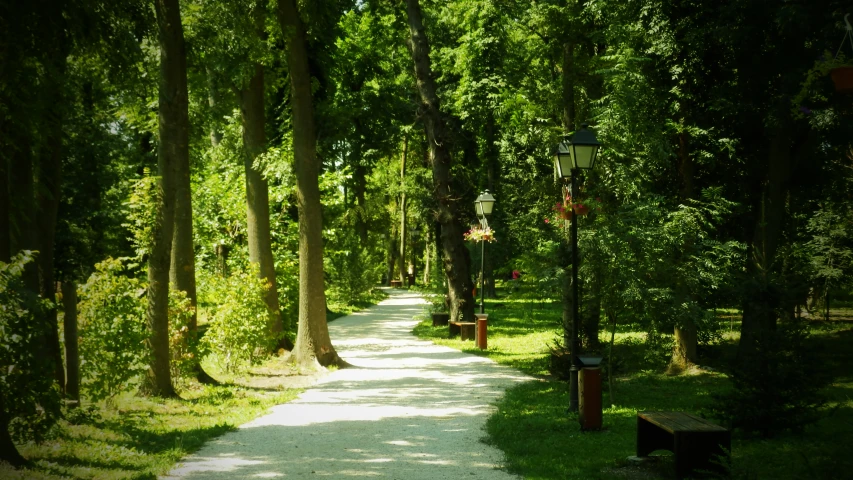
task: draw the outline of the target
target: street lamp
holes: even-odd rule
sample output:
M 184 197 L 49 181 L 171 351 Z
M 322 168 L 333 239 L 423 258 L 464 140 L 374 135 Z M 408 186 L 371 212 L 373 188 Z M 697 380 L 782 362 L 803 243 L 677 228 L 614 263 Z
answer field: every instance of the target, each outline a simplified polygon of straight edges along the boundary
M 582 128 L 571 135 L 566 136 L 563 141 L 558 144 L 554 151 L 555 166 L 560 177 L 570 179 L 570 191 L 573 197 L 576 193 L 575 179 L 580 169 L 589 170 L 594 166 L 600 145 L 593 132 L 587 129 L 588 124 L 582 124 Z M 570 411 L 577 412 L 579 408 L 578 396 L 579 346 L 578 338 L 579 322 L 578 263 L 577 228 L 577 217 L 572 207 L 571 220 L 572 271 L 572 319 L 570 337 L 571 364 L 570 371 Z
M 488 223 L 487 219 L 491 215 L 495 201 L 495 197 L 490 194 L 488 190 L 486 190 L 477 197 L 475 204 L 477 215 L 483 228 L 488 227 Z M 486 239 L 481 239 L 481 247 L 480 304 L 480 312 L 481 314 L 485 313 L 484 308 L 484 287 L 485 277 L 484 270 L 485 248 Z

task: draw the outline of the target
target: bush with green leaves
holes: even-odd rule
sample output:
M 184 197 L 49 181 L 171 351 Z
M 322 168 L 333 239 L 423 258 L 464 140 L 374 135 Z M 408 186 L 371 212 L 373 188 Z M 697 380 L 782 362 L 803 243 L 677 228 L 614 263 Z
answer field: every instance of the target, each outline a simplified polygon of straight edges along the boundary
M 769 437 L 774 436 L 786 430 L 797 432 L 820 418 L 820 407 L 827 402 L 822 391 L 830 381 L 819 355 L 810 345 L 807 322 L 798 320 L 784 323 L 757 342 L 756 354 L 749 360 L 741 360 L 731 375 L 732 388 L 723 394 L 715 395 L 714 415 L 729 421 L 732 427 L 739 428 L 748 433 Z
M 382 264 L 368 248 L 357 245 L 357 238 L 353 237 L 345 241 L 340 250 L 326 248 L 326 266 L 329 273 L 327 278 L 328 292 L 331 302 L 338 302 L 352 305 L 364 300 L 378 283 L 381 276 Z
M 195 366 L 202 355 L 200 351 L 198 338 L 191 331 L 190 327 L 195 309 L 184 291 L 169 289 L 169 307 L 168 314 L 169 318 L 170 362 L 171 376 L 176 387 L 180 387 L 188 379 L 193 377 L 195 373 Z
M 208 327 L 201 341 L 202 347 L 213 355 L 212 360 L 227 371 L 231 372 L 240 370 L 259 363 L 266 352 L 270 350 L 277 340 L 270 333 L 268 311 L 263 297 L 270 285 L 258 276 L 258 264 L 250 264 L 248 271 L 236 271 L 226 278 L 215 276 L 205 276 L 202 287 L 205 303 L 212 306 L 213 313 L 208 316 L 209 320 Z
M 80 289 L 79 320 L 81 371 L 84 380 L 82 386 L 92 400 L 112 400 L 117 394 L 135 387 L 133 380 L 146 370 L 148 365 L 148 350 L 145 345 L 148 335 L 145 320 L 145 286 L 143 282 L 133 277 L 121 259 L 108 259 L 96 265 L 95 271 Z
M 10 263 L 0 262 L 0 408 L 4 408 L 0 415 L 11 421 L 10 432 L 18 440 L 34 439 L 41 440 L 57 420 L 60 412 L 60 396 L 54 382 L 52 357 L 43 353 L 46 338 L 50 328 L 45 315 L 41 314 L 44 304 L 35 292 L 28 290 L 24 285 L 22 277 L 27 264 L 34 261 L 32 252 L 23 251 L 11 259 Z

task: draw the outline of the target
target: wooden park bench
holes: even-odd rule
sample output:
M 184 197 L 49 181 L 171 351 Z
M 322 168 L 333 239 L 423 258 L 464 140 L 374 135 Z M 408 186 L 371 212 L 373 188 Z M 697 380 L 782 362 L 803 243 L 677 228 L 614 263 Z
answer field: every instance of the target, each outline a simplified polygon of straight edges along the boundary
M 461 334 L 461 340 L 474 340 L 475 336 L 475 322 L 460 322 L 449 322 L 449 332 L 451 337 L 457 334 Z
M 400 280 L 391 280 L 390 282 L 390 286 L 393 288 L 401 288 L 402 286 L 402 281 Z
M 720 471 L 721 466 L 711 462 L 716 455 L 728 456 L 731 442 L 729 430 L 699 417 L 685 412 L 666 412 L 649 411 L 637 413 L 637 457 L 646 457 L 653 451 L 661 449 L 673 452 L 676 465 L 676 477 L 680 479 L 697 469 Z

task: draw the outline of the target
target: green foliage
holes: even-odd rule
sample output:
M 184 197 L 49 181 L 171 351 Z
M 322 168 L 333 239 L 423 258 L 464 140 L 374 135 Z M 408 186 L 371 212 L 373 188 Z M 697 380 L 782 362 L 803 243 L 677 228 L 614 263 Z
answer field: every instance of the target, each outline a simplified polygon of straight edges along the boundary
M 731 375 L 732 387 L 726 392 L 715 395 L 716 403 L 712 409 L 716 415 L 729 421 L 732 426 L 751 434 L 759 434 L 765 437 L 776 436 L 787 430 L 797 433 L 820 419 L 822 406 L 827 402 L 823 390 L 830 381 L 829 371 L 811 342 L 807 322 L 799 320 L 784 323 L 775 331 L 765 333 L 765 337 L 756 342 L 755 357 L 739 363 Z
M 328 293 L 330 297 L 330 302 L 337 301 L 352 305 L 364 301 L 368 296 L 381 277 L 382 265 L 378 262 L 370 249 L 366 247 L 359 247 L 352 238 L 350 242 L 350 249 L 344 250 L 327 250 L 326 260 L 329 283 Z
M 60 403 L 59 393 L 54 384 L 53 365 L 52 359 L 43 353 L 49 326 L 43 314 L 45 306 L 35 293 L 25 289 L 21 276 L 28 264 L 34 261 L 34 252 L 22 251 L 11 259 L 10 263 L 0 262 L 0 392 L 5 410 L 4 414 L 13 420 L 10 426 L 11 433 L 19 440 L 42 440 L 59 417 Z
M 198 338 L 191 334 L 189 327 L 194 313 L 194 308 L 191 304 L 191 300 L 186 296 L 186 292 L 170 289 L 169 294 L 169 337 L 171 377 L 178 388 L 195 375 L 195 367 L 204 353 L 200 351 Z
M 806 249 L 811 260 L 812 274 L 813 278 L 823 282 L 827 285 L 831 283 L 836 285 L 849 283 L 850 274 L 853 270 L 853 223 L 849 206 L 844 204 L 836 205 L 830 203 L 824 205 L 808 219 L 808 230 L 812 237 L 806 244 Z
M 135 250 L 137 259 L 142 260 L 150 253 L 152 245 L 159 191 L 158 186 L 158 177 L 152 176 L 149 169 L 145 167 L 143 176 L 137 180 L 133 182 L 132 190 L 126 204 L 128 208 L 127 217 L 127 223 L 123 224 L 131 233 L 130 240 Z
M 248 250 L 246 242 L 246 206 L 244 170 L 242 161 L 243 147 L 239 112 L 232 112 L 225 120 L 222 130 L 222 139 L 219 145 L 205 150 L 202 166 L 193 172 L 192 184 L 193 206 L 193 231 L 198 247 L 196 251 L 197 267 L 213 271 L 219 267 L 215 250 L 218 245 L 224 245 L 230 253 L 227 268 L 244 268 L 248 262 Z
M 205 304 L 212 308 L 212 313 L 208 315 L 208 327 L 201 341 L 202 348 L 213 355 L 213 360 L 228 372 L 240 371 L 259 363 L 265 355 L 275 343 L 277 339 L 270 336 L 268 311 L 263 296 L 269 287 L 267 283 L 258 277 L 258 268 L 256 264 L 250 264 L 249 269 L 236 271 L 226 278 L 215 276 L 206 276 L 200 283 Z
M 145 320 L 146 301 L 144 284 L 130 274 L 125 263 L 126 259 L 109 259 L 95 265 L 95 271 L 80 288 L 79 299 L 79 339 L 82 385 L 89 398 L 95 401 L 105 399 L 110 402 L 121 392 L 132 390 L 136 384 L 135 380 L 147 369 L 149 352 L 146 346 L 148 335 Z

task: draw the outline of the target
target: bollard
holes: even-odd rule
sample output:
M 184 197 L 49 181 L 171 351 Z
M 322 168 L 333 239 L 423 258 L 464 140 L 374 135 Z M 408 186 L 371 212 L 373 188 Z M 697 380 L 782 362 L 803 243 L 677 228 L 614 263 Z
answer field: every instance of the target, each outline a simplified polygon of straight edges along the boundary
M 578 397 L 579 405 L 579 422 L 583 431 L 594 430 L 600 430 L 602 426 L 602 404 L 601 371 L 599 365 L 602 359 L 601 357 L 578 356 L 583 366 L 579 373 Z
M 483 350 L 487 349 L 487 330 L 488 314 L 475 314 L 476 320 L 476 343 L 479 348 Z

